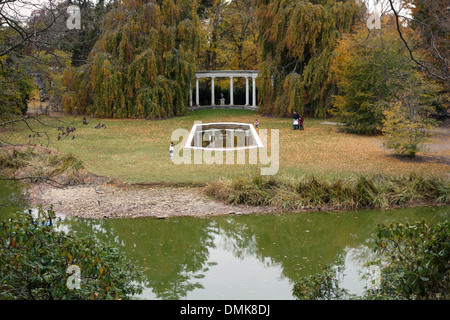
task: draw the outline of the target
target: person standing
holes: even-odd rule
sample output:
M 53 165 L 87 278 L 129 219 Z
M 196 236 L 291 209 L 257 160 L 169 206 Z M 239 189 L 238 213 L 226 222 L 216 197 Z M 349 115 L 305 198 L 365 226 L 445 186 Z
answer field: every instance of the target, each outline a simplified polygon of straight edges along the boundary
M 302 115 L 299 120 L 299 126 L 300 130 L 304 130 L 303 124 L 304 120 L 304 119 L 303 115 Z
M 294 110 L 293 117 L 293 128 L 294 130 L 298 130 L 299 128 L 299 121 L 300 117 L 298 113 L 295 111 Z
M 174 150 L 173 143 L 172 141 L 169 148 L 170 159 L 173 160 L 173 154 Z

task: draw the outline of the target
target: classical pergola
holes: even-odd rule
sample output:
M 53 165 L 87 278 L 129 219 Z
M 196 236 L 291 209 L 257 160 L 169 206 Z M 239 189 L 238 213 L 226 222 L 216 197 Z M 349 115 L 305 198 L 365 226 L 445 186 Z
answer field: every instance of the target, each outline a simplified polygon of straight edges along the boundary
M 228 77 L 230 80 L 230 101 L 229 105 L 234 107 L 233 86 L 233 78 L 244 77 L 246 80 L 246 102 L 245 106 L 250 106 L 249 99 L 249 79 L 252 78 L 252 107 L 256 108 L 256 78 L 258 75 L 258 71 L 254 70 L 225 70 L 221 71 L 200 71 L 196 72 L 196 80 L 195 84 L 196 94 L 196 106 L 199 107 L 200 106 L 199 99 L 199 78 L 211 78 L 211 105 L 215 107 L 215 101 L 214 82 L 215 78 L 224 78 Z M 190 91 L 190 99 L 189 103 L 190 107 L 193 107 L 192 94 L 192 88 Z

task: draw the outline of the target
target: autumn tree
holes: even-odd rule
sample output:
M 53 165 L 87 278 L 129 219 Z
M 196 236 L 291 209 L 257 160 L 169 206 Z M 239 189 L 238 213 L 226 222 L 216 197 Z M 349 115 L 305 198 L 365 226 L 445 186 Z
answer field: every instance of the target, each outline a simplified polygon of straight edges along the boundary
M 306 1 L 298 1 L 264 0 L 257 2 L 257 9 L 256 13 L 260 31 L 262 54 L 258 84 L 261 109 L 263 113 L 281 116 L 291 115 L 295 109 L 302 114 L 307 104 L 315 116 L 321 117 L 325 116 L 332 102 L 332 97 L 335 92 L 335 82 L 330 72 L 333 51 L 337 41 L 343 33 L 349 32 L 365 8 L 355 0 L 335 1 L 326 0 Z
M 220 26 L 223 20 L 224 13 L 224 9 L 226 5 L 226 0 L 213 0 L 210 5 L 205 7 L 201 16 L 202 26 L 200 30 L 201 40 L 201 50 L 199 50 L 197 65 L 200 69 L 209 70 L 220 69 L 226 59 L 222 59 L 221 53 L 219 48 L 221 44 Z
M 27 109 L 27 103 L 31 97 L 34 86 L 34 80 L 32 76 L 28 71 L 24 63 L 25 59 L 13 54 L 7 54 L 0 57 L 0 120 L 5 120 L 9 119 L 13 116 L 22 115 L 26 113 Z M 0 34 L 0 42 L 4 39 L 6 31 L 2 31 Z
M 254 5 L 252 0 L 234 0 L 230 1 L 220 0 L 214 0 L 212 4 L 204 9 L 200 18 L 202 22 L 201 34 L 202 42 L 197 63 L 198 69 L 211 70 L 219 69 L 242 70 L 256 70 L 260 57 L 258 37 L 259 33 L 256 18 Z
M 384 137 L 384 145 L 393 150 L 395 154 L 407 157 L 414 157 L 418 151 L 421 151 L 424 142 L 428 141 L 432 134 L 432 130 L 436 127 L 436 120 L 430 117 L 430 113 L 429 106 L 423 106 L 415 104 L 406 104 L 401 100 L 390 103 L 390 107 L 383 111 L 384 118 L 382 130 Z
M 93 114 L 98 116 L 122 118 L 135 117 L 161 118 L 186 114 L 190 83 L 195 71 L 195 59 L 199 46 L 199 20 L 197 14 L 197 1 L 189 0 L 128 0 L 121 2 L 104 17 L 102 28 L 102 33 L 90 54 L 87 63 L 81 67 L 68 69 L 65 76 L 66 93 L 63 98 L 63 105 L 66 111 L 81 114 Z
M 418 151 L 427 151 L 424 144 L 432 137 L 434 130 L 438 124 L 434 116 L 436 113 L 436 105 L 443 104 L 448 98 L 442 94 L 442 85 L 436 80 L 429 80 L 425 71 L 412 70 L 405 82 L 402 86 L 399 86 L 388 106 L 383 111 L 383 117 L 381 129 L 383 136 L 383 142 L 386 147 L 393 150 L 395 154 L 408 157 L 414 157 Z
M 25 114 L 28 102 L 31 97 L 34 87 L 33 69 L 36 64 L 36 60 L 33 56 L 33 51 L 29 47 L 36 47 L 40 46 L 39 36 L 51 27 L 57 17 L 53 14 L 47 23 L 43 23 L 38 26 L 34 26 L 27 23 L 28 16 L 26 12 L 35 9 L 40 4 L 32 4 L 27 1 L 11 0 L 0 0 L 0 110 L 0 116 L 1 120 L 7 120 L 13 117 Z
M 222 30 L 223 34 L 222 38 L 227 45 L 227 48 L 230 53 L 231 58 L 229 61 L 229 69 L 251 70 L 255 70 L 259 61 L 260 51 L 259 53 L 258 28 L 253 1 L 251 0 L 233 0 L 227 4 L 222 25 Z
M 48 106 L 50 110 L 61 111 L 62 107 L 62 99 L 65 89 L 63 82 L 63 75 L 65 68 L 69 67 L 72 61 L 70 53 L 53 49 L 50 53 L 45 51 L 37 51 L 33 54 L 39 63 L 38 63 L 33 66 L 33 74 L 36 75 L 36 81 L 37 87 L 42 86 L 43 94 L 39 94 L 40 98 L 49 102 Z
M 393 115 L 399 119 L 404 116 L 411 120 L 413 114 L 429 114 L 435 105 L 440 103 L 439 86 L 424 80 L 424 74 L 419 71 L 416 64 L 411 59 L 408 51 L 404 46 L 396 31 L 396 24 L 393 15 L 387 15 L 382 21 L 382 28 L 378 30 L 369 30 L 364 23 L 358 27 L 356 32 L 347 34 L 340 40 L 333 57 L 332 71 L 335 76 L 338 90 L 334 97 L 332 113 L 340 117 L 345 124 L 345 131 L 362 134 L 372 134 L 381 132 L 386 115 L 391 115 L 389 109 L 395 105 L 397 110 Z M 403 34 L 411 45 L 418 42 L 418 34 L 410 29 L 406 29 Z M 427 112 L 419 112 L 424 106 L 428 108 Z M 409 108 L 408 115 L 404 113 Z M 422 118 L 413 118 L 419 120 Z
M 345 131 L 362 134 L 373 134 L 380 131 L 383 118 L 383 110 L 387 107 L 401 80 L 401 75 L 412 67 L 411 66 L 407 53 L 394 30 L 391 19 L 390 29 L 385 20 L 380 30 L 370 30 L 363 24 L 359 25 L 357 32 L 347 34 L 340 40 L 333 57 L 332 71 L 336 81 L 338 90 L 334 96 L 333 107 L 330 112 L 339 117 L 346 124 Z

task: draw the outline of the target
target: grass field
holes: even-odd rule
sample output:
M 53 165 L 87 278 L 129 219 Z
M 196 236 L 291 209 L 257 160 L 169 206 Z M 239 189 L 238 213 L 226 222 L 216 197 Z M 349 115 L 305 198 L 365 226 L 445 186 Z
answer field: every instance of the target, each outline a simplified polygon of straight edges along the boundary
M 51 139 L 48 147 L 66 154 L 70 153 L 82 161 L 86 169 L 93 174 L 121 179 L 125 182 L 142 183 L 172 182 L 179 183 L 201 183 L 240 176 L 251 176 L 260 173 L 261 164 L 211 164 L 185 164 L 175 165 L 169 158 L 169 148 L 172 132 L 179 128 L 190 130 L 195 121 L 210 122 L 237 122 L 252 123 L 258 117 L 260 129 L 278 129 L 280 138 L 279 167 L 278 175 L 296 176 L 309 175 L 338 177 L 361 173 L 407 174 L 408 173 L 448 175 L 450 152 L 447 147 L 434 149 L 432 153 L 427 154 L 419 153 L 415 159 L 403 159 L 393 156 L 390 151 L 383 150 L 379 136 L 362 136 L 338 132 L 339 125 L 323 124 L 323 119 L 305 119 L 305 131 L 292 131 L 292 120 L 288 118 L 277 118 L 263 117 L 255 112 L 247 110 L 218 110 L 201 110 L 190 112 L 187 116 L 161 120 L 142 120 L 88 119 L 88 125 L 82 125 L 82 117 L 65 116 L 59 118 L 65 122 L 45 117 L 38 118 L 44 123 L 59 126 L 63 125 L 76 127 L 75 138 L 67 137 L 57 140 L 58 132 L 55 128 L 45 126 L 34 120 L 28 120 L 34 130 L 48 131 Z M 14 143 L 28 143 L 30 131 L 22 122 L 9 126 L 3 127 L 0 133 L 2 140 Z M 95 129 L 99 123 L 105 124 L 106 128 Z M 39 140 L 46 146 L 47 140 L 42 136 Z

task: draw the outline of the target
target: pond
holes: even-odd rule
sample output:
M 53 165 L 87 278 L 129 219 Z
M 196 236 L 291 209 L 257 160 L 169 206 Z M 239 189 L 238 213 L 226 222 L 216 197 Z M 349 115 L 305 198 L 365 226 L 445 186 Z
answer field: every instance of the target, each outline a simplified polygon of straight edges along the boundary
M 439 222 L 448 220 L 450 216 L 450 206 L 436 207 L 422 207 L 388 210 L 371 210 L 327 213 L 323 212 L 286 214 L 227 216 L 202 218 L 181 217 L 162 220 L 151 218 L 94 220 L 75 218 L 63 218 L 62 225 L 63 229 L 71 230 L 82 236 L 94 235 L 101 240 L 117 244 L 130 259 L 144 268 L 149 284 L 139 299 L 207 299 L 288 300 L 293 299 L 292 290 L 294 283 L 302 277 L 322 271 L 321 267 L 335 263 L 342 258 L 345 263 L 345 276 L 341 285 L 354 293 L 361 293 L 365 283 L 361 278 L 362 265 L 373 253 L 374 230 L 378 224 L 405 223 L 418 221 Z M 0 183 L 1 202 L 10 204 L 21 199 L 20 188 Z M 17 207 L 1 206 L 0 219 L 6 219 Z

